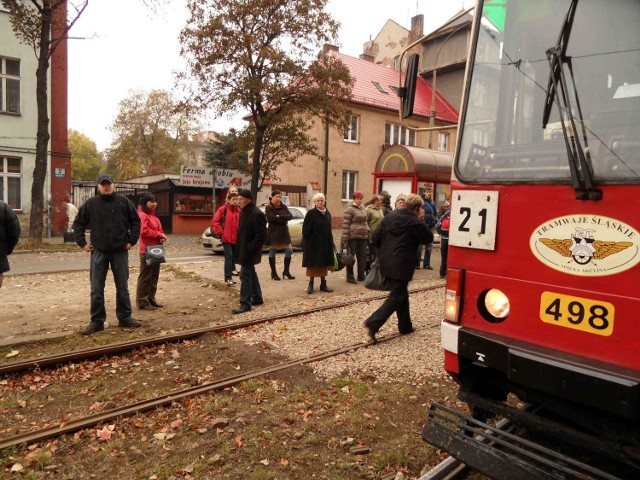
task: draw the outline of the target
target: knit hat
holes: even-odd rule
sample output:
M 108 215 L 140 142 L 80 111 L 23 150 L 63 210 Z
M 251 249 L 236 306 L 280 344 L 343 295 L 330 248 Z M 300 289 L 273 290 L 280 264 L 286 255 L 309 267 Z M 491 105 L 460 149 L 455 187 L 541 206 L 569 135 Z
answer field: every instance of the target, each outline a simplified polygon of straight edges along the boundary
M 238 195 L 242 197 L 246 198 L 250 200 L 253 200 L 253 197 L 251 191 L 248 189 L 241 189 L 238 191 Z

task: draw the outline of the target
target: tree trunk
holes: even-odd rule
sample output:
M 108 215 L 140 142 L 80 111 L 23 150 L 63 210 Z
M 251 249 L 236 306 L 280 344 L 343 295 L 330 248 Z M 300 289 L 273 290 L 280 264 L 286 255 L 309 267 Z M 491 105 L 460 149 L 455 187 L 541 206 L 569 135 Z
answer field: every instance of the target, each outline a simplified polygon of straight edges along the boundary
M 263 146 L 265 132 L 265 128 L 260 126 L 256 126 L 256 133 L 253 152 L 253 159 L 251 188 L 251 192 L 255 201 L 257 198 L 257 193 L 259 185 L 260 174 L 261 166 L 261 154 Z
M 37 122 L 36 154 L 31 195 L 31 205 L 29 229 L 29 243 L 42 242 L 43 233 L 44 189 L 48 163 L 48 147 L 50 138 L 49 129 L 48 100 L 48 75 L 50 52 L 50 42 L 52 18 L 51 0 L 44 0 L 43 6 L 39 45 L 38 66 L 36 73 L 36 92 L 38 117 Z

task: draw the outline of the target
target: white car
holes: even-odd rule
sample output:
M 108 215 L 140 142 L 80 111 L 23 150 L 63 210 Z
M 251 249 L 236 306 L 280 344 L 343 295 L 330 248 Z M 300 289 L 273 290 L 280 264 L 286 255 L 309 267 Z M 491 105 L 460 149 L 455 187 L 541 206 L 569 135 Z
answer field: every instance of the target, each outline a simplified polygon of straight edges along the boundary
M 306 207 L 296 206 L 288 206 L 288 208 L 293 217 L 288 223 L 289 231 L 293 248 L 302 248 L 302 225 L 306 214 L 308 210 Z M 217 239 L 211 236 L 211 227 L 208 227 L 203 233 L 201 237 L 202 244 L 205 249 L 210 250 L 216 253 L 223 253 L 223 248 L 221 239 Z M 258 207 L 264 212 L 266 207 L 263 205 Z M 269 246 L 265 245 L 263 250 L 268 250 Z

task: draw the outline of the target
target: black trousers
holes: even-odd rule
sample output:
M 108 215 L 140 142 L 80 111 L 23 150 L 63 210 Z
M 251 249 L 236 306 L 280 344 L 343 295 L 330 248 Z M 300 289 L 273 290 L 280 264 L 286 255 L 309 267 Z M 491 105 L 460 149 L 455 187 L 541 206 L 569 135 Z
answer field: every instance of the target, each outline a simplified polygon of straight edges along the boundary
M 393 313 L 396 313 L 398 320 L 398 329 L 400 333 L 408 333 L 413 329 L 410 314 L 408 286 L 409 281 L 390 278 L 388 278 L 391 289 L 389 295 L 382 305 L 364 322 L 366 326 L 375 332 L 379 331 Z
M 148 305 L 150 300 L 156 301 L 155 300 L 161 264 L 146 265 L 146 261 L 145 254 L 140 254 L 140 273 L 138 278 L 136 294 L 136 303 L 138 307 Z

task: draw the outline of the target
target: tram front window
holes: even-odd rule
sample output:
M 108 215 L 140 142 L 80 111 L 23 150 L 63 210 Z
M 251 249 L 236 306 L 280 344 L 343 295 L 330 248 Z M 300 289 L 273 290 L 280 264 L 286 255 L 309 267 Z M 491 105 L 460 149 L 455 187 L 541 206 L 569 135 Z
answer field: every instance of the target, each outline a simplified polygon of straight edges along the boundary
M 485 0 L 470 78 L 470 87 L 462 121 L 461 146 L 455 173 L 462 182 L 497 183 L 537 182 L 544 183 L 572 183 L 567 145 L 579 144 L 595 183 L 638 183 L 640 179 L 640 28 L 640 0 L 609 0 L 605 9 L 600 0 L 551 0 L 535 2 L 524 0 Z M 557 90 L 549 93 L 550 64 L 546 52 L 560 42 L 566 47 L 566 53 L 557 64 L 564 77 L 565 95 Z M 572 5 L 575 11 L 568 32 L 565 20 Z M 548 99 L 554 100 L 545 110 L 545 104 Z

